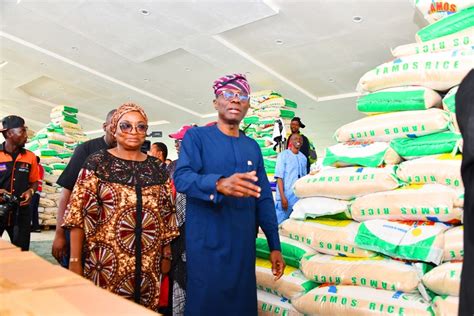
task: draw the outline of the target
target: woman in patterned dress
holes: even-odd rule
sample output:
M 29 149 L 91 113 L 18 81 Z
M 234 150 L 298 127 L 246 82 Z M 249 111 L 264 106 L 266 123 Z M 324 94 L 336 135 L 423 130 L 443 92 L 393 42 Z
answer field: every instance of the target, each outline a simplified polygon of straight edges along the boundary
M 171 193 L 168 173 L 156 159 L 141 152 L 140 149 L 145 140 L 147 128 L 147 117 L 142 108 L 132 103 L 121 105 L 112 118 L 112 131 L 117 141 L 117 148 L 102 150 L 89 156 L 80 172 L 67 209 L 63 226 L 71 231 L 71 249 L 70 270 L 84 276 L 99 286 L 154 310 L 158 310 L 162 261 L 171 259 L 168 255 L 170 241 L 179 235 L 176 221 L 175 210 L 171 200 Z M 83 265 L 81 258 L 85 259 Z

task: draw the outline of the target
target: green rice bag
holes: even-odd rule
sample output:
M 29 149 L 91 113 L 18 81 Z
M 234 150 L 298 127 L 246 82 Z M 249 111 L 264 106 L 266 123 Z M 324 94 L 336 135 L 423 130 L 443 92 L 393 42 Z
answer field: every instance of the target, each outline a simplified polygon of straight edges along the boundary
M 295 268 L 299 268 L 301 259 L 305 256 L 313 255 L 317 252 L 308 246 L 302 243 L 289 238 L 284 236 L 280 236 L 281 252 L 286 264 Z M 268 260 L 271 252 L 268 246 L 267 240 L 264 234 L 259 234 L 256 240 L 256 256 Z
M 456 33 L 463 30 L 474 26 L 474 6 L 473 6 L 451 15 L 435 23 L 429 25 L 425 27 L 417 32 L 416 37 L 418 42 L 424 42 L 435 39 L 440 37 L 445 36 Z
M 413 138 L 400 138 L 392 140 L 390 144 L 391 148 L 395 150 L 400 156 L 406 159 L 453 152 L 458 145 L 461 138 L 460 134 L 452 132 L 445 132 L 443 133 L 439 133 Z
M 441 105 L 441 98 L 438 93 L 431 89 L 419 86 L 411 86 L 407 87 L 402 87 L 386 89 L 382 90 L 362 96 L 357 101 L 357 107 L 358 111 L 366 113 L 382 113 L 400 111 L 422 110 L 436 106 Z

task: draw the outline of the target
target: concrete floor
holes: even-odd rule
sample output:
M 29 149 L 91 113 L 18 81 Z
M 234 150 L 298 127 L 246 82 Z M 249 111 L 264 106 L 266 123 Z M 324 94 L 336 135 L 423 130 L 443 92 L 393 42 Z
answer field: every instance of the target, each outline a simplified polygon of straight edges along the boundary
M 58 264 L 57 262 L 51 254 L 52 244 L 53 238 L 54 240 L 55 230 L 53 229 L 51 230 L 44 230 L 40 233 L 31 233 L 30 250 L 46 260 L 54 264 Z M 9 241 L 10 240 L 7 233 L 5 231 L 1 238 Z

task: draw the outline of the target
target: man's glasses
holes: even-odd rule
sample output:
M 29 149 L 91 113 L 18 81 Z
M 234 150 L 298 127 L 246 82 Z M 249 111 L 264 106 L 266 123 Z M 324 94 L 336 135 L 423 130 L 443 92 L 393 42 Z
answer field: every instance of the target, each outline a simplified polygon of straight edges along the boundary
M 175 139 L 175 146 L 179 146 L 181 144 L 182 140 Z
M 140 123 L 135 126 L 128 122 L 122 122 L 118 124 L 120 129 L 123 133 L 127 133 L 130 134 L 135 128 L 135 131 L 139 134 L 146 134 L 148 127 L 149 126 L 143 123 Z
M 231 91 L 225 90 L 220 94 L 224 97 L 225 100 L 230 101 L 234 99 L 236 96 L 241 102 L 245 102 L 249 101 L 250 96 L 246 94 L 239 93 L 235 93 Z

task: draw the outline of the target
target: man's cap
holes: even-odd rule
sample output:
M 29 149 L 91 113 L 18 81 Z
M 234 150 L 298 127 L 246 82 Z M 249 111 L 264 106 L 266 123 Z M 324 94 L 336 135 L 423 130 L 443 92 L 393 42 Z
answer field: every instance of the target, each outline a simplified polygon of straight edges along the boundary
M 9 115 L 11 116 L 7 116 L 2 119 L 2 124 L 3 128 L 1 130 L 0 128 L 0 132 L 6 131 L 6 130 L 15 128 L 24 127 L 25 123 L 24 119 L 18 116 L 14 115 Z
M 192 128 L 196 126 L 193 125 L 184 125 L 175 133 L 169 134 L 169 137 L 178 140 L 182 140 L 184 137 L 187 131 Z
M 301 117 L 294 117 L 291 121 L 291 122 L 296 121 L 298 122 L 301 128 L 305 128 L 305 124 L 303 124 L 300 118 Z

